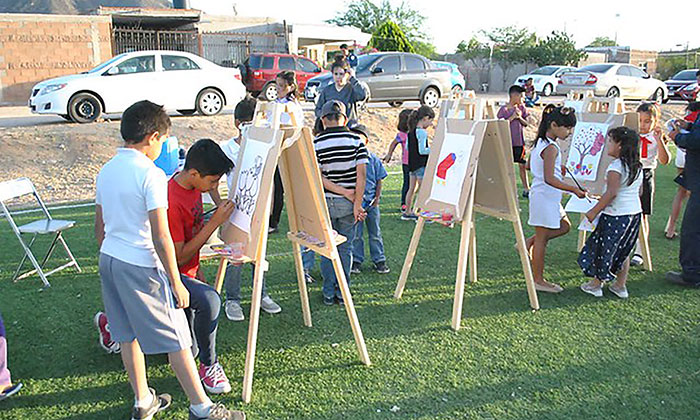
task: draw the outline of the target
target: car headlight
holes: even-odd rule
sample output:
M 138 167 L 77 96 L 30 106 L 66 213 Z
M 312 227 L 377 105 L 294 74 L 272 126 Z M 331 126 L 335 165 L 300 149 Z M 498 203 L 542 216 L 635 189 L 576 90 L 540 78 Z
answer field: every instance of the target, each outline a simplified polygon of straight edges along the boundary
M 40 95 L 43 95 L 54 92 L 63 88 L 68 85 L 66 83 L 63 83 L 59 84 L 54 84 L 48 85 L 41 90 Z
M 697 89 L 698 88 L 698 84 L 697 83 L 693 83 L 688 85 L 682 90 L 684 90 L 690 92 L 691 92 Z

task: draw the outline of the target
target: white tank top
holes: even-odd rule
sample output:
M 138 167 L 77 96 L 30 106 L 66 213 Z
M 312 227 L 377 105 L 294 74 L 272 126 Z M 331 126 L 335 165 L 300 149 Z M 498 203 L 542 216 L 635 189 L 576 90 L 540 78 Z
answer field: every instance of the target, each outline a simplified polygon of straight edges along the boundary
M 557 155 L 555 160 L 554 175 L 557 179 L 562 180 L 561 169 L 561 153 L 559 145 L 554 141 L 545 137 L 544 139 L 538 139 L 530 155 L 530 168 L 533 175 L 533 182 L 530 190 L 531 194 L 546 196 L 561 201 L 562 191 L 546 183 L 544 177 L 544 160 L 542 157 L 542 153 L 547 146 L 552 145 L 556 146 Z

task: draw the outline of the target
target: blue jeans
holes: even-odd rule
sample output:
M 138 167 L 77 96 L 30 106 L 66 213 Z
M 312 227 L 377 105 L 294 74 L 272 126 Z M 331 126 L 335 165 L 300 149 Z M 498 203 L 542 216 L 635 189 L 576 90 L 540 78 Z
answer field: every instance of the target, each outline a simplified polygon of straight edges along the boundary
M 315 264 L 315 252 L 303 246 L 301 247 L 302 255 L 303 268 L 305 272 L 309 272 L 313 268 Z
M 224 280 L 224 287 L 226 294 L 226 301 L 231 300 L 240 303 L 241 297 L 241 281 L 243 264 L 235 265 L 229 263 L 226 270 Z M 262 298 L 268 296 L 266 288 L 266 282 L 263 276 L 262 289 Z M 252 269 L 251 272 L 251 286 L 254 280 L 255 265 L 251 264 Z
M 338 246 L 338 250 L 342 264 L 343 269 L 348 285 L 350 285 L 350 269 L 352 254 L 352 243 L 354 239 L 354 231 L 355 221 L 353 211 L 353 203 L 343 197 L 326 197 L 329 214 L 332 227 L 341 235 L 345 236 L 347 240 Z M 331 261 L 325 257 L 321 257 L 320 267 L 323 280 L 323 294 L 325 298 L 342 297 Z
M 380 213 L 378 205 L 366 208 L 367 214 L 364 224 L 366 224 L 368 233 L 370 257 L 375 264 L 386 261 L 382 236 L 380 226 Z M 355 228 L 353 246 L 353 261 L 361 264 L 364 260 L 363 223 L 359 222 Z
M 534 107 L 534 106 L 539 100 L 540 99 L 539 96 L 535 95 L 534 97 L 530 98 L 526 96 L 525 96 L 524 100 L 526 108 L 527 107 Z
M 219 295 L 214 288 L 200 281 L 181 275 L 181 281 L 190 294 L 190 306 L 185 311 L 192 337 L 192 353 L 195 358 L 199 354 L 200 363 L 210 366 L 217 362 L 216 347 L 216 337 L 217 333 L 219 312 L 221 307 L 221 301 Z

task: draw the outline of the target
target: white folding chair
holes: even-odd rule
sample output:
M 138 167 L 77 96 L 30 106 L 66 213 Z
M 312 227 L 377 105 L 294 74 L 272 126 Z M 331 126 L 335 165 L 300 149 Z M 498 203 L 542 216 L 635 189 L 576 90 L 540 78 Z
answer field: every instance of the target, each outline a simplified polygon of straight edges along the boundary
M 29 178 L 23 177 L 10 181 L 0 182 L 0 204 L 5 216 L 23 248 L 24 255 L 12 279 L 14 282 L 37 273 L 46 287 L 50 286 L 47 276 L 71 266 L 75 266 L 78 272 L 82 271 L 62 236 L 62 232 L 74 226 L 75 221 L 59 220 L 53 219 Z M 20 226 L 16 224 L 6 203 L 8 201 L 32 194 L 35 198 L 45 218 Z M 55 235 L 51 244 L 40 265 L 34 256 L 31 249 L 37 235 L 50 234 Z M 71 261 L 47 272 L 42 269 L 52 254 L 58 242 L 63 246 L 70 260 Z M 31 261 L 34 269 L 19 275 L 27 258 Z M 27 245 L 23 238 L 23 234 L 32 235 L 31 239 Z

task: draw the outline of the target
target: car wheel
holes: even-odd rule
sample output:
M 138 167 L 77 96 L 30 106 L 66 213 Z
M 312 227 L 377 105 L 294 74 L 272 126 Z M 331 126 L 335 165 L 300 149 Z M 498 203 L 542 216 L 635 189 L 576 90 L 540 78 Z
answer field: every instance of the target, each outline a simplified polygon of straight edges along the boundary
M 652 99 L 655 102 L 659 104 L 663 103 L 664 99 L 663 89 L 661 88 L 657 88 L 657 89 L 652 96 L 651 100 Z
M 270 102 L 271 102 L 275 101 L 278 97 L 278 95 L 277 88 L 275 83 L 268 83 L 263 89 L 261 93 L 264 99 Z
M 620 97 L 620 92 L 618 88 L 616 87 L 611 87 L 606 94 L 606 97 Z
M 463 88 L 459 85 L 454 85 L 451 90 L 451 95 L 453 99 L 459 97 L 462 93 L 463 92 Z
M 547 83 L 544 87 L 542 92 L 543 96 L 547 97 L 551 95 L 553 92 L 553 86 L 549 83 Z
M 88 123 L 93 122 L 98 119 L 102 112 L 102 107 L 101 103 L 97 97 L 89 93 L 80 93 L 75 95 L 70 99 L 68 107 L 68 116 L 74 121 L 80 123 Z
M 389 102 L 389 104 L 391 107 L 398 108 L 402 106 L 403 102 L 401 101 L 393 101 Z
M 177 112 L 181 114 L 187 116 L 192 115 L 197 111 L 194 109 L 184 109 L 180 110 L 177 110 Z
M 440 97 L 439 91 L 434 87 L 430 87 L 426 88 L 421 97 L 420 101 L 422 105 L 426 105 L 430 107 L 437 107 Z
M 196 102 L 196 109 L 199 114 L 209 116 L 219 114 L 224 106 L 224 99 L 221 93 L 214 89 L 208 88 L 201 91 L 197 97 Z

